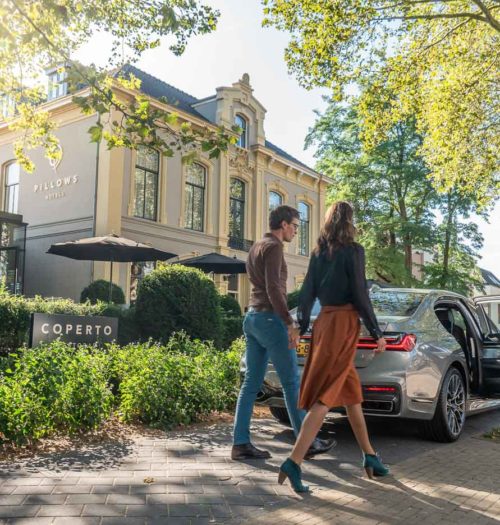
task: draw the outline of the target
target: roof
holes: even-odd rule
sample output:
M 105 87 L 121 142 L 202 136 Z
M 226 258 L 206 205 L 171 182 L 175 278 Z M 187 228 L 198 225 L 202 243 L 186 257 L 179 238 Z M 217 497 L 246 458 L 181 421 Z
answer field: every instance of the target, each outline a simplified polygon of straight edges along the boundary
M 174 106 L 203 120 L 209 121 L 191 105 L 199 102 L 197 98 L 139 69 L 132 65 L 127 64 L 115 73 L 116 77 L 122 72 L 125 76 L 130 73 L 141 80 L 141 91 L 146 94 L 156 99 L 165 98 L 169 105 Z
M 480 269 L 481 273 L 485 284 L 497 287 L 500 287 L 500 281 L 491 271 L 481 268 Z
M 126 64 L 114 74 L 117 76 L 121 73 L 125 75 L 132 74 L 136 77 L 141 80 L 141 91 L 148 95 L 157 99 L 164 97 L 169 105 L 174 106 L 200 119 L 210 122 L 207 118 L 197 111 L 193 106 L 198 103 L 214 98 L 214 96 L 199 99 L 145 72 L 130 64 Z M 293 163 L 316 173 L 314 170 L 285 151 L 272 143 L 266 140 L 265 147 L 273 151 L 281 157 Z

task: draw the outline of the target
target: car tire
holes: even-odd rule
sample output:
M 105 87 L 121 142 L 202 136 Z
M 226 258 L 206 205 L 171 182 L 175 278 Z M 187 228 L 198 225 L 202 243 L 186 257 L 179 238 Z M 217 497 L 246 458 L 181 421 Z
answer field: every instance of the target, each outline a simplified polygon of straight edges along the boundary
M 282 423 L 288 425 L 290 425 L 290 420 L 287 409 L 284 407 L 269 407 L 270 411 L 274 418 L 275 418 Z
M 431 440 L 439 442 L 452 442 L 457 440 L 460 436 L 463 430 L 465 422 L 465 415 L 467 396 L 467 392 L 463 376 L 457 368 L 451 367 L 447 372 L 443 380 L 440 391 L 434 416 L 432 420 L 424 422 L 421 429 L 424 437 Z

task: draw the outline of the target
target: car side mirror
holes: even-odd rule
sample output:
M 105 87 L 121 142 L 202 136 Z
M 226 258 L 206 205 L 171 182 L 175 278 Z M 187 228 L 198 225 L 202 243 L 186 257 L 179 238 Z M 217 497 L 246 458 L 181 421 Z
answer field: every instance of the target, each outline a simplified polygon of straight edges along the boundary
M 496 339 L 500 340 L 500 333 L 498 332 L 488 332 L 490 333 L 486 334 L 486 339 Z

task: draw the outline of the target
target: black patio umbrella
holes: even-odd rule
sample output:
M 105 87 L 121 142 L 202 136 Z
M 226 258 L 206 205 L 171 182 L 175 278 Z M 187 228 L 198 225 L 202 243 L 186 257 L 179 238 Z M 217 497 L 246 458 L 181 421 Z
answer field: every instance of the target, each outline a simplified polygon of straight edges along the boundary
M 216 274 L 237 274 L 246 273 L 246 267 L 245 262 L 234 257 L 230 257 L 217 253 L 213 252 L 208 254 L 180 261 L 177 263 L 187 266 L 197 268 L 207 273 L 212 272 Z
M 78 240 L 52 244 L 47 253 L 66 257 L 79 260 L 106 261 L 111 261 L 109 296 L 109 302 L 111 302 L 113 269 L 113 262 L 131 262 L 144 261 L 167 260 L 177 256 L 175 254 L 156 249 L 149 245 L 112 234 L 107 236 L 86 238 Z

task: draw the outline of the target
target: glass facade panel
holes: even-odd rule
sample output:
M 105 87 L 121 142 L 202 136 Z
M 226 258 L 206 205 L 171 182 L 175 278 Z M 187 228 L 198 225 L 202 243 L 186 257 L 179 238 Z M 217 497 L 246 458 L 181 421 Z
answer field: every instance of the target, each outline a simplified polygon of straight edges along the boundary
M 5 193 L 4 210 L 8 213 L 17 214 L 18 212 L 19 191 L 20 173 L 20 167 L 18 163 L 9 163 L 5 169 Z
M 26 224 L 22 222 L 21 216 L 17 215 L 12 215 L 0 212 L 0 281 L 4 281 L 8 291 L 13 294 L 19 294 L 23 293 L 24 273 L 25 244 L 26 234 Z

